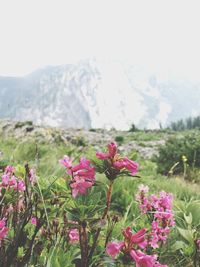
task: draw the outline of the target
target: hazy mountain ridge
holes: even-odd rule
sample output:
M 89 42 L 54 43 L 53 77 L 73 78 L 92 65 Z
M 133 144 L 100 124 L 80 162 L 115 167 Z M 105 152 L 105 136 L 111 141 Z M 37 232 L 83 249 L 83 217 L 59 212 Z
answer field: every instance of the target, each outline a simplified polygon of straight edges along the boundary
M 159 122 L 165 125 L 171 121 L 186 117 L 200 114 L 200 107 L 197 100 L 200 96 L 200 85 L 183 81 L 165 80 L 159 80 L 156 75 L 142 70 L 133 66 L 121 64 L 120 62 L 102 62 L 94 60 L 84 60 L 77 64 L 49 67 L 36 71 L 24 77 L 0 77 L 0 118 L 9 118 L 17 120 L 31 120 L 38 124 L 42 124 L 56 126 L 82 128 L 98 128 L 105 127 L 109 128 L 114 127 L 118 129 L 128 129 L 133 122 L 140 127 L 151 128 L 155 128 L 159 127 Z

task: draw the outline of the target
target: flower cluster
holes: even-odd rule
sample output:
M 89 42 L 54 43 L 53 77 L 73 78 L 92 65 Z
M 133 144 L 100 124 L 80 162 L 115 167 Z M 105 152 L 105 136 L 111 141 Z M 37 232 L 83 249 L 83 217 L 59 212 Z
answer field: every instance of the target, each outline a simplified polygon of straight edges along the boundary
M 0 184 L 0 192 L 2 188 L 11 188 L 19 192 L 21 192 L 25 191 L 25 185 L 24 181 L 18 178 L 14 175 L 14 170 L 15 170 L 13 166 L 7 166 L 3 175 L 2 176 L 2 182 Z
M 148 218 L 150 219 L 151 225 L 151 231 L 149 239 L 149 243 L 153 248 L 157 248 L 159 247 L 158 243 L 161 242 L 161 243 L 165 243 L 171 227 L 175 224 L 173 216 L 172 207 L 172 199 L 173 201 L 172 194 L 165 193 L 164 191 L 160 192 L 160 196 L 158 197 L 155 195 L 145 196 L 148 191 L 148 187 L 142 185 L 142 186 L 139 187 L 139 193 L 138 193 L 136 198 L 137 200 L 140 204 L 140 209 L 143 214 L 147 214 Z
M 96 157 L 101 160 L 106 160 L 108 164 L 108 169 L 110 169 L 110 171 L 108 174 L 108 178 L 113 179 L 115 179 L 117 174 L 118 174 L 123 170 L 127 170 L 133 177 L 138 171 L 138 167 L 139 167 L 137 163 L 125 157 L 120 156 L 117 152 L 117 147 L 116 143 L 112 142 L 106 147 L 108 147 L 108 151 L 107 153 L 99 152 L 96 153 Z M 111 170 L 115 170 L 114 172 Z
M 1 245 L 1 241 L 7 236 L 8 228 L 6 227 L 6 223 L 5 219 L 1 219 L 0 222 L 0 247 Z
M 112 256 L 114 259 L 121 252 L 126 256 L 127 256 L 133 261 L 136 263 L 136 267 L 168 267 L 165 265 L 160 264 L 157 260 L 156 261 L 157 257 L 156 255 L 149 255 L 141 251 L 141 249 L 145 249 L 147 245 L 146 234 L 146 229 L 142 229 L 140 230 L 136 233 L 132 233 L 130 226 L 123 231 L 124 241 L 116 242 L 109 242 L 107 245 L 106 251 L 108 255 Z
M 61 165 L 62 165 L 67 169 L 67 173 L 71 176 L 70 186 L 72 191 L 72 195 L 74 198 L 79 194 L 86 194 L 88 188 L 92 187 L 94 185 L 95 177 L 95 170 L 93 166 L 92 168 L 90 161 L 84 158 L 81 158 L 79 164 L 78 164 L 74 166 L 72 164 L 72 159 L 65 155 L 63 159 L 59 161 Z

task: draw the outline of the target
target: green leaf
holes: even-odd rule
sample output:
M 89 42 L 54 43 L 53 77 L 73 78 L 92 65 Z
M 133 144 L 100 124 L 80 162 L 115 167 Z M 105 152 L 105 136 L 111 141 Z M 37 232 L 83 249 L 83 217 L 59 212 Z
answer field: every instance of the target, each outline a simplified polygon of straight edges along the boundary
M 176 241 L 172 246 L 171 248 L 173 252 L 174 251 L 175 251 L 183 249 L 187 246 L 183 241 Z
M 184 218 L 188 225 L 191 225 L 192 224 L 193 216 L 192 218 L 192 213 L 190 212 L 188 216 L 184 213 Z
M 194 231 L 189 229 L 184 229 L 177 227 L 178 230 L 180 234 L 184 239 L 190 243 L 194 244 L 192 243 L 194 243 L 193 239 L 193 235 Z
M 15 169 L 15 175 L 18 177 L 24 178 L 26 172 L 24 167 L 20 165 L 17 165 Z

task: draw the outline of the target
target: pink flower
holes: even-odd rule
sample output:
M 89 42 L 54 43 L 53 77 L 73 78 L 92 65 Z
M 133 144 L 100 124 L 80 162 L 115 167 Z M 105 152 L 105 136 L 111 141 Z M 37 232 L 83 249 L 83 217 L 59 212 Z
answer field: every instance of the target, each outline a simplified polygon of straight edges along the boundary
M 110 173 L 113 173 L 112 168 L 116 169 L 118 173 L 122 170 L 122 171 L 126 169 L 127 170 L 129 171 L 132 176 L 133 176 L 138 172 L 139 164 L 131 160 L 126 157 L 122 157 L 118 154 L 117 153 L 117 147 L 116 143 L 112 142 L 113 143 L 108 144 L 108 151 L 107 153 L 99 152 L 96 153 L 96 157 L 102 160 L 107 160 L 108 164 L 109 163 L 111 171 Z M 115 179 L 117 174 L 117 172 L 112 179 Z
M 106 250 L 107 254 L 111 256 L 112 258 L 116 258 L 116 257 L 120 252 L 121 250 L 124 246 L 124 242 L 109 242 L 107 245 Z
M 36 226 L 38 221 L 36 217 L 31 217 L 31 224 Z
M 72 245 L 73 244 L 79 241 L 79 234 L 78 229 L 70 229 L 69 234 L 69 241 Z
M 143 213 L 148 214 L 151 222 L 151 228 L 152 226 L 151 232 L 149 236 L 149 243 L 153 248 L 157 248 L 159 247 L 158 243 L 161 242 L 161 243 L 165 243 L 170 232 L 170 227 L 172 227 L 175 223 L 173 218 L 172 205 L 173 198 L 172 195 L 165 192 L 164 191 L 160 192 L 160 196 L 159 197 L 155 195 L 146 196 L 144 190 L 140 190 L 136 197 L 137 201 L 139 201 L 140 204 L 140 208 Z
M 13 174 L 13 173 L 15 169 L 13 166 L 9 165 L 5 168 L 5 173 Z
M 2 176 L 2 181 L 1 186 L 5 188 L 9 187 L 14 189 L 15 190 L 20 192 L 21 190 L 21 192 L 25 191 L 25 185 L 24 181 L 21 180 L 14 176 L 12 172 L 10 171 L 12 171 L 14 167 L 10 166 L 8 166 L 6 167 L 6 171 Z
M 136 267 L 168 267 L 167 265 L 163 265 L 161 264 L 157 261 L 156 260 L 157 256 L 155 255 L 148 255 L 144 253 L 139 250 L 132 250 L 130 253 L 131 256 L 136 263 Z
M 64 159 L 58 160 L 60 161 L 58 162 L 66 168 L 72 168 L 72 163 L 73 159 L 71 159 L 67 156 L 66 155 L 62 158 Z
M 136 263 L 136 267 L 151 267 L 155 266 L 155 255 L 149 255 L 145 254 L 142 252 L 138 250 L 131 250 L 130 254 L 133 259 Z
M 142 249 L 146 248 L 148 244 L 147 240 L 145 238 L 146 233 L 146 229 L 142 229 L 135 233 L 132 232 L 130 227 L 128 227 L 122 232 L 124 236 L 124 241 L 116 242 L 109 242 L 107 245 L 106 250 L 107 254 L 111 256 L 114 260 L 115 259 L 117 255 L 121 252 L 125 254 L 126 255 L 130 255 L 136 264 L 136 267 L 168 267 L 165 265 L 161 265 L 157 260 L 156 262 L 157 256 L 155 255 L 148 255 L 139 250 L 139 246 Z
M 118 160 L 114 161 L 113 166 L 116 168 L 120 170 L 122 169 L 126 169 L 131 172 L 129 173 L 134 176 L 138 171 L 139 166 L 138 163 L 134 162 L 135 161 L 130 160 L 126 157 L 122 158 Z
M 10 174 L 6 173 L 5 172 L 2 176 L 2 184 L 5 188 L 8 184 L 10 179 Z
M 17 190 L 22 192 L 25 191 L 25 183 L 21 180 L 19 180 L 15 186 L 14 188 Z
M 145 240 L 146 229 L 144 229 L 144 228 L 138 231 L 137 233 L 133 234 L 130 227 L 127 227 L 123 232 L 123 234 L 125 238 L 126 243 L 129 243 L 129 247 L 137 244 L 138 245 L 143 244 Z
M 107 244 L 106 253 L 115 258 L 120 251 L 124 252 L 125 254 L 129 253 L 138 246 L 142 248 L 146 247 L 147 243 L 146 244 L 145 237 L 146 229 L 142 229 L 135 233 L 132 232 L 130 227 L 128 227 L 122 232 L 124 236 L 124 241 L 116 242 L 111 242 Z
M 91 167 L 90 162 L 90 161 L 84 158 L 81 158 L 79 164 L 71 168 L 71 172 L 72 172 L 74 176 L 77 175 L 81 177 L 84 177 L 85 179 L 94 180 L 95 178 L 95 168 Z
M 86 181 L 85 179 L 78 176 L 75 176 L 73 180 L 71 181 L 70 186 L 72 189 L 72 195 L 75 199 L 76 198 L 78 194 L 82 194 L 80 195 L 86 194 L 88 188 L 92 187 L 93 185 L 94 184 L 90 181 Z
M 97 158 L 102 159 L 100 160 L 104 160 L 110 158 L 110 159 L 114 158 L 117 152 L 117 147 L 116 143 L 112 142 L 111 143 L 107 145 L 108 149 L 108 153 L 98 152 L 96 154 Z
M 5 219 L 1 219 L 0 222 L 0 241 L 6 237 L 7 236 L 8 228 L 7 229 Z
M 86 194 L 88 188 L 92 187 L 94 183 L 95 179 L 95 170 L 93 166 L 92 168 L 90 161 L 84 158 L 81 158 L 79 164 L 78 164 L 74 166 L 72 165 L 72 161 L 68 156 L 64 156 L 64 159 L 59 162 L 67 169 L 67 173 L 71 176 L 70 186 L 72 190 L 72 195 L 74 198 L 77 197 L 78 194 Z

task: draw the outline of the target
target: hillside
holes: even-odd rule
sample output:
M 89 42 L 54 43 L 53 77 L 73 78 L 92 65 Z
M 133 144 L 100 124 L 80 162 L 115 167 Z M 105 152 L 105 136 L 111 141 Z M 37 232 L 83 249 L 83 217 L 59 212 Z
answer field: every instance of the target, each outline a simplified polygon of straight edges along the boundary
M 43 68 L 23 77 L 0 77 L 0 118 L 19 120 L 31 120 L 35 123 L 43 125 L 56 126 L 68 128 L 70 127 L 87 129 L 92 128 L 113 128 L 124 130 L 129 129 L 131 124 L 133 123 L 142 128 L 159 128 L 160 124 L 164 126 L 178 119 L 200 114 L 200 109 L 196 99 L 200 98 L 200 85 L 178 79 L 171 77 L 167 79 L 161 79 L 159 75 L 155 73 L 151 73 L 147 70 L 126 63 L 118 62 L 104 62 L 91 59 L 82 61 L 76 64 L 50 67 Z

